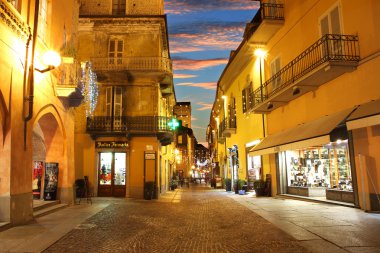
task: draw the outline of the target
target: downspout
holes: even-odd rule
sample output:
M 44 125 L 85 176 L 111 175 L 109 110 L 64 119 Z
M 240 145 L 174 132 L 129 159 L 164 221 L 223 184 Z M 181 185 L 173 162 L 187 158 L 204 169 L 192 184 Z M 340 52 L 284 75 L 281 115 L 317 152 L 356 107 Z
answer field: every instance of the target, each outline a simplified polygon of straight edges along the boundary
M 38 26 L 39 6 L 39 0 L 36 0 L 35 3 L 34 19 L 33 23 L 32 48 L 31 63 L 29 69 L 27 83 L 28 81 L 28 92 L 24 98 L 24 105 L 25 107 L 25 102 L 29 102 L 28 110 L 28 114 L 24 118 L 24 149 L 26 149 L 27 126 L 28 121 L 32 120 L 33 112 L 34 88 L 34 60 L 36 44 L 37 30 Z M 25 72 L 25 79 L 26 77 L 26 70 Z M 24 67 L 27 68 L 27 65 Z

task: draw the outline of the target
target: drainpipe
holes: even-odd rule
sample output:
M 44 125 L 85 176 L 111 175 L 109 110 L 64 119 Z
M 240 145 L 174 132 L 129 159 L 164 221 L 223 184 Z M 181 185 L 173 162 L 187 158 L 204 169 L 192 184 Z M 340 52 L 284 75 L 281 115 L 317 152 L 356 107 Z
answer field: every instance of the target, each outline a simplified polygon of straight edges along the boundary
M 34 60 L 36 44 L 37 30 L 38 26 L 39 4 L 39 0 L 36 0 L 35 3 L 34 19 L 33 23 L 32 48 L 31 62 L 29 68 L 27 84 L 28 82 L 28 92 L 24 98 L 24 109 L 25 107 L 25 102 L 29 102 L 28 110 L 28 114 L 24 118 L 24 149 L 26 149 L 27 124 L 32 118 L 33 114 L 33 110 L 34 88 Z M 27 67 L 27 65 L 25 65 L 25 70 Z M 25 72 L 25 79 L 26 77 L 26 70 Z M 29 45 L 29 41 L 28 39 L 28 43 Z

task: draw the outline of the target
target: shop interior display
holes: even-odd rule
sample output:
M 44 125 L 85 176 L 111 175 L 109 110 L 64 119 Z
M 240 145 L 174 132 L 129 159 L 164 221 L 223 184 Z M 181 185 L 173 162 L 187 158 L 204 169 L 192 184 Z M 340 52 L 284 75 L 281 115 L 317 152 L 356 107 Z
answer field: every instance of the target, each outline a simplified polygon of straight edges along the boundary
M 330 145 L 332 144 L 321 147 L 317 147 L 308 149 L 293 151 L 287 151 L 288 186 L 303 187 L 322 187 L 343 190 L 352 191 L 351 171 L 349 165 L 348 151 L 347 144 L 343 145 Z

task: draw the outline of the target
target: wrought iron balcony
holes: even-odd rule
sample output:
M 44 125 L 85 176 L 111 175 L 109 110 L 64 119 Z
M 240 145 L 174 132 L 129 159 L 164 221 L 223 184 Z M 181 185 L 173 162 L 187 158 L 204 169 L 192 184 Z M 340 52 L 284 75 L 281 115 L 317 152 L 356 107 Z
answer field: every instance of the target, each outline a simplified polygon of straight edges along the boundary
M 131 71 L 152 72 L 159 72 L 172 73 L 172 63 L 169 58 L 159 57 L 135 57 L 109 58 L 91 58 L 92 65 L 95 71 Z
M 247 24 L 244 36 L 245 39 L 253 43 L 267 43 L 270 38 L 283 26 L 284 22 L 284 5 L 279 3 L 272 3 L 265 1 L 261 1 L 261 4 L 260 8 L 250 23 Z
M 92 117 L 88 117 L 87 122 L 86 131 L 94 137 L 101 136 L 117 136 L 119 135 L 124 136 L 128 134 L 138 136 L 157 136 L 163 144 L 164 141 L 168 145 L 172 140 L 173 136 L 173 132 L 169 129 L 168 123 L 171 118 L 160 116 L 122 116 L 118 117 L 106 116 L 96 116 Z
M 221 133 L 226 137 L 230 137 L 231 135 L 236 133 L 236 116 L 232 117 L 226 118 L 220 123 L 219 129 L 220 133 Z
M 317 89 L 321 85 L 336 78 L 341 75 L 347 72 L 351 72 L 356 69 L 360 58 L 358 36 L 350 35 L 326 34 L 294 59 L 277 73 L 268 80 L 259 88 L 253 91 L 252 97 L 253 99 L 253 112 L 260 113 L 267 113 L 309 91 Z

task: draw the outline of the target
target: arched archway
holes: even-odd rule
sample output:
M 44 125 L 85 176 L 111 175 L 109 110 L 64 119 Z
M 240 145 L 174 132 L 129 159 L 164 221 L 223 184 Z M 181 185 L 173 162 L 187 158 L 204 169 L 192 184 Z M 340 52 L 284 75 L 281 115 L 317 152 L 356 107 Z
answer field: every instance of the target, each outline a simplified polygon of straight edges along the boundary
M 65 174 L 67 173 L 65 143 L 65 133 L 61 119 L 55 107 L 50 105 L 44 108 L 38 113 L 33 126 L 32 147 L 33 169 L 33 181 L 32 185 L 34 199 L 42 199 L 49 200 L 60 199 L 60 189 L 65 182 Z

